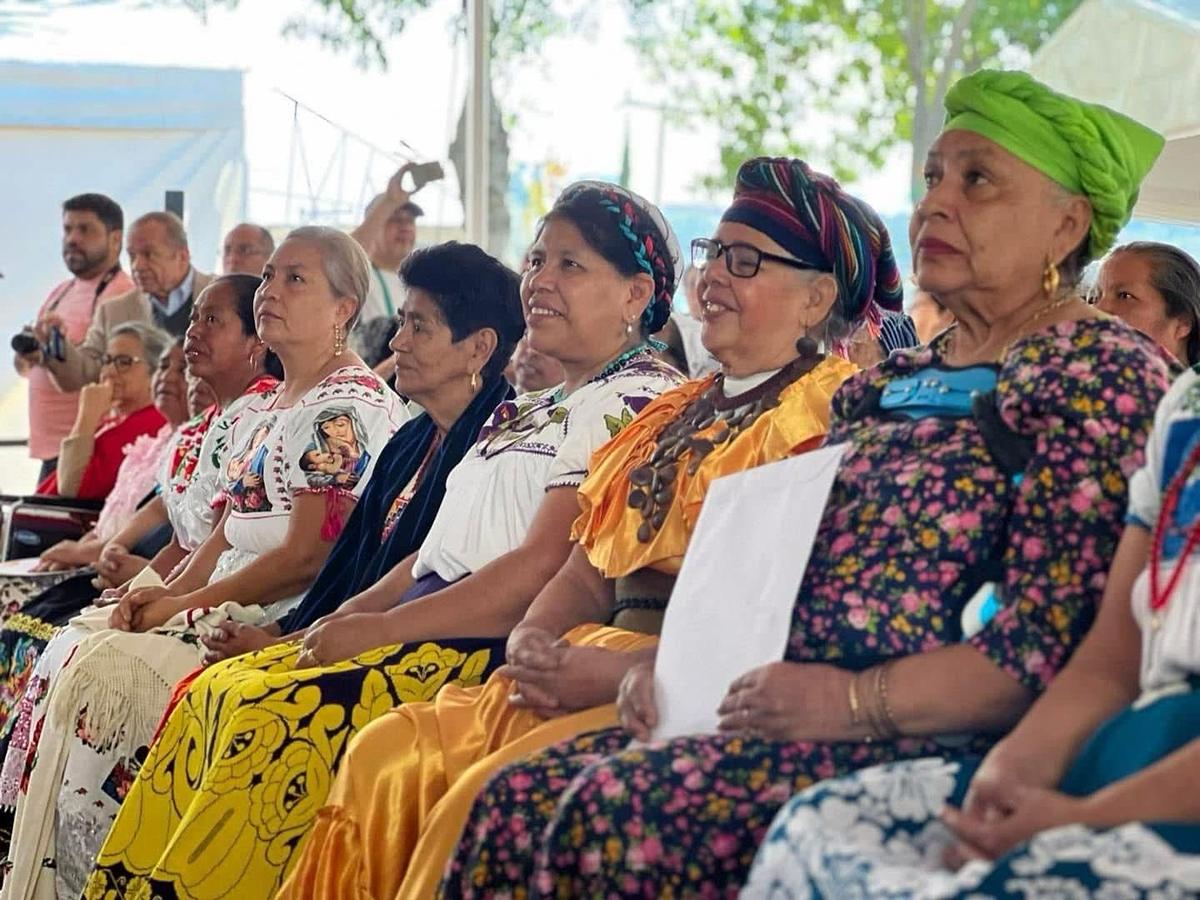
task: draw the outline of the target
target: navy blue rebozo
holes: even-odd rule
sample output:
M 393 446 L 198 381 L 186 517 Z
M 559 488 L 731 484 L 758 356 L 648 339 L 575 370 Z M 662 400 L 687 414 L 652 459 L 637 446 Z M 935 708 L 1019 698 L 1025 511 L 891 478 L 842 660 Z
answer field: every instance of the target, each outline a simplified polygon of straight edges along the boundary
M 425 458 L 437 428 L 426 413 L 405 424 L 384 448 L 369 482 L 316 579 L 299 606 L 280 622 L 283 635 L 305 628 L 375 582 L 406 557 L 419 548 L 433 523 L 444 496 L 448 474 L 472 447 L 495 407 L 514 394 L 503 376 L 487 381 L 439 445 L 416 493 L 401 514 L 386 542 L 380 543 L 384 522 L 395 495 L 406 487 Z

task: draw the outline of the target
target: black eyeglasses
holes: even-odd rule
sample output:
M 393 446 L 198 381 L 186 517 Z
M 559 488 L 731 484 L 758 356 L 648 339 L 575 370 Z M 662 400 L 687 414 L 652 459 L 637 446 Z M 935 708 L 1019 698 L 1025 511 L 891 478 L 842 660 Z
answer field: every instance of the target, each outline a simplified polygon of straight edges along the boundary
M 100 359 L 101 367 L 111 366 L 118 372 L 125 372 L 132 368 L 135 363 L 144 361 L 142 357 L 125 354 L 112 355 L 108 354 L 104 354 Z
M 703 267 L 724 255 L 728 269 L 731 275 L 742 278 L 749 278 L 757 276 L 764 258 L 794 268 L 804 270 L 818 270 L 816 267 L 792 258 L 766 252 L 746 243 L 738 242 L 727 244 L 715 239 L 698 238 L 691 241 L 692 264 L 697 267 Z

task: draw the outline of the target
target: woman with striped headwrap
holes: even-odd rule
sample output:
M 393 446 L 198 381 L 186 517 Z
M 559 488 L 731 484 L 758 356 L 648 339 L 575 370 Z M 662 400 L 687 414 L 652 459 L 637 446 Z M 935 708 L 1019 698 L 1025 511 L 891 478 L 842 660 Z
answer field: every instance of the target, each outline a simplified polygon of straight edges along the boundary
M 1137 183 L 1153 156 L 1137 149 L 1154 143 L 1137 123 L 1109 118 L 1042 97 L 1009 103 L 992 87 L 982 101 L 994 113 L 992 135 L 1023 121 L 1021 148 L 1049 158 L 1049 177 L 982 133 L 978 118 L 954 119 L 931 159 L 928 194 L 913 216 L 918 280 L 955 312 L 958 324 L 926 348 L 899 352 L 846 382 L 834 398 L 828 442 L 846 445 L 794 604 L 783 659 L 737 676 L 718 708 L 718 733 L 649 741 L 656 716 L 651 663 L 633 667 L 620 687 L 621 728 L 593 732 L 525 758 L 494 775 L 478 795 L 441 888 L 444 896 L 606 897 L 731 896 L 742 885 L 766 828 L 792 791 L 872 764 L 940 753 L 945 735 L 960 752 L 979 751 L 1010 725 L 1066 660 L 1089 625 L 1120 530 L 1128 477 L 1138 463 L 1155 406 L 1167 383 L 1167 361 L 1146 337 L 1074 300 L 1064 287 L 1090 253 L 1102 252 L 1128 216 Z M 770 227 L 786 209 L 756 203 L 747 209 L 757 227 Z M 866 254 L 850 252 L 833 275 L 852 284 Z M 806 215 L 825 222 L 850 215 L 844 208 L 814 203 Z M 863 789 L 863 836 L 869 837 L 872 791 Z M 836 798 L 830 805 L 830 828 L 838 823 Z M 1018 119 L 1025 103 L 1038 110 Z M 1074 133 L 1054 137 L 1069 122 Z
M 1078 542 L 1047 587 L 1046 617 L 1035 624 L 1009 605 L 986 628 L 1002 628 L 1014 635 L 1044 633 L 1081 598 L 1104 597 L 1086 639 L 1020 721 L 1015 720 L 1064 660 L 1045 655 L 1004 671 L 1026 688 L 1021 704 L 991 723 L 993 732 L 1016 726 L 991 749 L 945 743 L 929 758 L 895 762 L 822 783 L 800 793 L 778 813 L 755 860 L 743 898 L 1118 898 L 1200 897 L 1200 821 L 1195 788 L 1200 750 L 1200 585 L 1195 564 L 1200 414 L 1195 366 L 1178 378 L 1157 409 L 1145 454 L 1129 454 L 1120 469 L 1131 476 L 1125 500 L 1064 452 L 1069 471 L 1050 464 L 1032 475 L 1063 483 L 1072 493 L 1060 513 L 1067 522 L 1101 514 L 1114 523 L 1125 513 L 1118 547 L 1106 540 L 1095 579 L 1083 577 L 1094 548 Z M 1053 378 L 1066 386 L 1083 378 L 1073 409 L 1039 402 L 1031 390 L 1023 404 L 1085 423 L 1081 452 L 1111 456 L 1116 449 L 1104 437 L 1114 405 L 1150 411 L 1150 396 L 1127 395 L 1094 378 L 1095 347 L 1129 346 L 1129 328 L 1085 306 L 1074 290 L 1063 290 L 1055 270 L 1066 267 L 1068 282 L 1089 259 L 1108 250 L 1130 214 L 1140 183 L 1164 144 L 1159 134 L 1111 110 L 1059 94 L 1024 73 L 984 70 L 957 82 L 947 96 L 947 122 L 926 163 L 927 192 L 912 219 L 918 280 L 954 313 L 959 323 L 931 342 L 933 352 L 951 364 L 971 363 L 1009 339 L 1001 315 L 1042 317 L 1041 329 L 1004 352 L 1020 366 L 1038 365 L 1037 343 L 1056 344 Z M 1025 271 L 1025 308 L 1019 291 L 972 296 L 968 267 L 995 280 L 999 271 L 976 248 L 1005 227 L 1011 233 L 992 254 Z M 1109 303 L 1132 288 L 1130 270 L 1118 264 L 1103 281 Z M 1038 189 L 1060 215 L 1021 219 L 1012 215 L 1013 205 L 1038 201 Z M 909 701 L 896 698 L 896 723 L 915 733 Z M 1187 355 L 1188 326 L 1185 300 L 1174 348 Z M 1160 381 L 1161 375 L 1129 355 L 1130 374 Z M 1126 297 L 1109 307 L 1143 328 L 1148 320 L 1132 313 Z M 1052 448 L 1062 425 L 1049 419 L 1038 437 Z M 1020 548 L 1025 555 L 1043 549 L 1026 534 Z M 1043 255 L 1012 252 L 1036 244 L 1040 230 Z M 1039 602 L 1030 590 L 1014 596 L 1024 606 Z M 964 688 L 945 684 L 947 701 Z M 1037 490 L 1026 478 L 1021 494 Z M 1038 264 L 1046 283 L 1038 292 Z

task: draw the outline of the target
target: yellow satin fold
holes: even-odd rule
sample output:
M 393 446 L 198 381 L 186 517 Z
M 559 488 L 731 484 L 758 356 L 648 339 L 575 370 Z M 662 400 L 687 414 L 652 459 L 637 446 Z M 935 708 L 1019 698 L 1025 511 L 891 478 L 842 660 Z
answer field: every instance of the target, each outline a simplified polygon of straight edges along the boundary
M 484 685 L 474 688 L 444 687 L 434 701 L 399 706 L 365 727 L 350 745 L 333 786 L 295 866 L 278 895 L 279 900 L 427 896 L 440 880 L 442 867 L 457 840 L 477 790 L 494 771 L 516 758 L 584 732 L 617 724 L 614 704 L 550 720 L 508 704 L 512 681 L 494 674 Z M 582 625 L 567 634 L 569 643 L 626 652 L 652 646 L 658 638 L 604 626 Z
M 677 575 L 707 489 L 714 479 L 787 457 L 801 446 L 823 436 L 828 429 L 831 396 L 858 367 L 838 357 L 830 357 L 780 392 L 780 405 L 757 420 L 732 440 L 716 445 L 693 476 L 681 465 L 676 477 L 674 497 L 662 526 L 648 543 L 639 542 L 636 535 L 642 519 L 638 510 L 629 507 L 630 472 L 650 459 L 658 435 L 679 416 L 683 408 L 711 385 L 715 376 L 689 382 L 657 397 L 619 434 L 594 452 L 589 463 L 589 475 L 577 491 L 582 512 L 573 527 L 572 537 L 586 550 L 589 560 L 605 577 L 614 578 L 645 568 Z M 716 425 L 697 434 L 702 438 L 718 430 Z

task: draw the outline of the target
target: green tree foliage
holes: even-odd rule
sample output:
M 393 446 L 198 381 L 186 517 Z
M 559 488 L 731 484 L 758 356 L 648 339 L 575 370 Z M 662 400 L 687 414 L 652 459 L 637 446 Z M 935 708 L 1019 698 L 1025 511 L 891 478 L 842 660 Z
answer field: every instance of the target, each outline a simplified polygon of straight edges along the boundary
M 508 243 L 509 220 L 505 199 L 508 165 L 508 134 L 517 119 L 517 111 L 504 108 L 496 82 L 502 83 L 514 67 L 531 61 L 547 40 L 566 31 L 582 27 L 590 6 L 583 0 L 492 0 L 490 42 L 492 61 L 489 83 L 489 96 L 493 111 L 490 129 L 489 249 L 501 253 Z M 390 63 L 386 47 L 388 39 L 400 35 L 412 17 L 431 8 L 434 0 L 306 0 L 307 8 L 284 19 L 281 29 L 285 36 L 314 40 L 336 51 L 354 54 L 360 66 L 387 69 Z M 460 193 L 465 183 L 465 106 L 452 143 L 446 153 L 459 171 Z M 213 7 L 235 8 L 240 0 L 179 0 L 202 17 Z M 450 23 L 449 42 L 466 34 L 466 5 L 464 0 L 462 10 Z
M 889 151 L 905 142 L 914 148 L 913 191 L 920 189 L 920 164 L 942 121 L 942 100 L 952 80 L 988 64 L 1022 65 L 1077 6 L 1078 0 L 766 0 L 630 0 L 637 48 L 673 99 L 671 106 L 677 119 L 715 124 L 719 133 L 720 169 L 707 180 L 709 187 L 726 188 L 742 159 L 761 153 L 810 157 L 846 180 L 881 165 Z
M 742 159 L 761 153 L 809 157 L 849 182 L 862 172 L 880 167 L 891 150 L 906 143 L 913 148 L 912 185 L 914 196 L 920 191 L 922 159 L 941 125 L 943 97 L 953 80 L 984 65 L 1023 65 L 1082 0 L 622 0 L 632 17 L 633 41 L 651 75 L 642 81 L 657 93 L 665 89 L 667 113 L 679 123 L 715 124 L 719 133 L 719 167 L 704 180 L 709 188 L 725 191 Z M 284 20 L 283 33 L 316 39 L 333 48 L 357 54 L 361 64 L 387 66 L 386 40 L 402 31 L 412 16 L 429 8 L 434 0 L 307 0 L 307 10 Z M 492 0 L 493 77 L 502 81 L 511 67 L 534 60 L 545 40 L 565 32 L 585 33 L 586 0 Z M 179 0 L 201 14 L 214 6 L 236 7 L 238 0 Z M 89 0 L 20 0 L 29 7 Z M 504 124 L 511 129 L 519 111 L 502 109 Z M 506 139 L 493 140 L 493 152 L 507 153 Z M 463 29 L 465 14 L 451 27 Z

